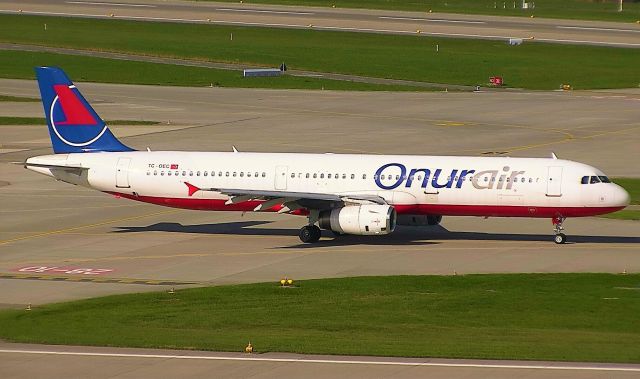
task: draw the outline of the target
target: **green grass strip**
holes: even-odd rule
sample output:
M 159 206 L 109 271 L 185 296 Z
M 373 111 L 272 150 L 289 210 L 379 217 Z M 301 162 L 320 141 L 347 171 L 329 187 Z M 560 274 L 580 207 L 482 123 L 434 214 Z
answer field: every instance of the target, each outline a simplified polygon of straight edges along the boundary
M 0 95 L 0 102 L 38 102 L 41 100 L 38 98 L 22 97 L 14 96 L 10 96 Z
M 634 22 L 640 19 L 640 3 L 627 1 L 624 2 L 623 12 L 618 12 L 618 1 L 557 0 L 542 0 L 528 1 L 536 5 L 535 9 L 522 10 L 522 0 L 514 1 L 474 0 L 368 0 L 248 0 L 245 4 L 275 4 L 305 6 L 376 9 L 426 12 L 430 10 L 437 12 L 529 17 L 533 14 L 537 17 L 572 19 L 597 20 L 624 22 Z M 237 3 L 237 0 L 214 0 Z
M 174 294 L 162 293 L 129 294 L 42 306 L 29 311 L 13 310 L 0 312 L 0 337 L 9 341 L 39 343 L 122 346 L 239 351 L 251 340 L 258 352 L 277 351 L 301 353 L 468 358 L 523 359 L 612 362 L 640 362 L 640 275 L 586 274 L 512 274 L 504 275 L 366 277 L 299 281 L 296 288 L 281 288 L 275 283 L 226 286 L 181 290 Z
M 614 219 L 627 220 L 633 220 L 635 221 L 640 220 L 640 210 L 623 210 L 604 215 L 602 215 L 602 217 Z
M 34 117 L 12 117 L 0 116 L 0 125 L 45 125 L 46 123 L 44 118 Z M 109 121 L 104 121 L 109 125 L 155 125 L 160 123 L 156 121 L 133 120 L 113 120 Z
M 640 55 L 636 49 L 552 44 L 529 42 L 519 46 L 509 46 L 503 41 L 457 39 L 305 30 L 238 27 L 213 25 L 145 22 L 9 15 L 0 15 L 0 42 L 7 42 L 76 48 L 239 63 L 249 66 L 259 65 L 277 67 L 284 61 L 292 69 L 332 72 L 365 76 L 465 85 L 487 84 L 490 76 L 503 76 L 507 86 L 534 89 L 555 89 L 564 83 L 570 84 L 576 89 L 636 87 L 640 84 Z M 169 75 L 164 82 L 213 82 L 210 78 L 204 79 L 205 71 L 189 71 L 193 78 L 178 74 Z M 128 76 L 132 82 L 139 76 L 149 75 L 140 67 L 129 72 L 118 73 L 119 77 Z M 237 78 L 235 84 L 248 83 Z M 103 76 L 108 77 L 116 70 L 111 70 Z M 82 66 L 85 71 L 91 67 Z
M 35 79 L 34 66 L 61 66 L 72 80 L 108 83 L 159 85 L 178 86 L 206 86 L 248 88 L 335 90 L 368 91 L 431 91 L 435 88 L 394 85 L 373 84 L 331 80 L 308 77 L 295 77 L 287 75 L 279 77 L 263 78 L 242 78 L 242 72 L 207 68 L 151 63 L 49 53 L 0 50 L 0 78 Z

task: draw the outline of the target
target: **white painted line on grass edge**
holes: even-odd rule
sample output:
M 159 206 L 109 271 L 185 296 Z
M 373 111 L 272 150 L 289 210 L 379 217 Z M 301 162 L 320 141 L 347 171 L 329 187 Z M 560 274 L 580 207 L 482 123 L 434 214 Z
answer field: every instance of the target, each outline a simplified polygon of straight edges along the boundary
M 303 15 L 313 15 L 316 13 L 309 12 L 305 12 L 283 11 L 262 10 L 250 9 L 246 9 L 224 8 L 217 8 L 214 10 L 218 11 L 235 12 L 256 13 L 279 14 Z
M 303 358 L 270 358 L 250 356 L 242 357 L 213 356 L 201 355 L 189 355 L 118 353 L 101 353 L 62 351 L 6 349 L 0 349 L 0 353 L 30 354 L 39 355 L 81 356 L 96 357 L 112 357 L 158 359 L 174 359 L 228 361 L 278 362 L 287 363 L 342 364 L 368 365 L 411 366 L 477 368 L 518 369 L 561 370 L 603 371 L 640 372 L 640 367 L 627 367 L 605 366 L 595 364 L 588 366 L 580 366 L 564 365 L 559 362 L 555 362 L 551 365 L 547 364 L 541 365 L 525 364 L 467 363 L 423 362 L 362 360 L 307 359 Z
M 454 20 L 440 19 L 418 18 L 400 17 L 384 16 L 380 16 L 379 19 L 400 20 L 414 21 L 435 22 L 451 23 L 474 24 L 486 24 L 486 22 L 480 21 L 474 21 Z
M 588 27 L 566 26 L 556 26 L 556 28 L 565 29 L 587 30 L 602 31 L 624 32 L 627 32 L 640 33 L 640 30 L 627 29 L 605 28 Z
M 131 7 L 146 7 L 153 8 L 157 7 L 155 5 L 137 4 L 120 3 L 100 2 L 78 1 L 65 1 L 65 3 L 70 4 L 89 5 L 110 6 Z

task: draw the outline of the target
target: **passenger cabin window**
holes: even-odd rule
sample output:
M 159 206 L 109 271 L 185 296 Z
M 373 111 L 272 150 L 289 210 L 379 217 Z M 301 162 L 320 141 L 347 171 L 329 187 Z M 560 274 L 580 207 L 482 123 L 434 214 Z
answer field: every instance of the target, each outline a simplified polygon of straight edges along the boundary
M 366 174 L 363 174 L 362 177 L 363 180 L 366 180 Z
M 264 171 L 262 174 L 262 177 L 266 177 L 266 173 Z
M 203 174 L 203 176 L 208 176 L 208 171 L 204 171 Z

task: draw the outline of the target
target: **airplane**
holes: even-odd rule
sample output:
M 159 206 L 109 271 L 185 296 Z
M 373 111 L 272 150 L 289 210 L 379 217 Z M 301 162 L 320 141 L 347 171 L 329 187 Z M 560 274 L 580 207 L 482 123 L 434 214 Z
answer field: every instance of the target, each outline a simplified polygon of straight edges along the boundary
M 629 204 L 629 194 L 599 170 L 586 164 L 557 158 L 552 152 L 552 158 L 340 154 L 274 153 L 232 152 L 136 151 L 119 141 L 63 71 L 56 67 L 36 67 L 36 72 L 54 154 L 27 158 L 25 168 L 65 182 L 90 188 L 124 198 L 164 206 L 196 210 L 287 213 L 307 217 L 308 223 L 300 229 L 299 238 L 303 243 L 315 243 L 321 238 L 321 229 L 330 230 L 336 235 L 388 235 L 399 225 L 438 225 L 445 216 L 516 217 L 550 218 L 554 227 L 554 241 L 560 245 L 566 242 L 563 225 L 566 218 L 599 215 L 621 210 Z

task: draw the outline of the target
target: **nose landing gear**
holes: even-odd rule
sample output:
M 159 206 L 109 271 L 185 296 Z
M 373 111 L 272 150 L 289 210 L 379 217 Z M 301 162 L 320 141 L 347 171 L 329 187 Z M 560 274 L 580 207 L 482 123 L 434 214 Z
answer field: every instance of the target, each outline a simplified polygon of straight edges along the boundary
M 554 234 L 555 232 L 554 242 L 557 244 L 563 244 L 565 243 L 567 238 L 565 234 L 561 232 L 564 230 L 564 229 L 562 225 L 566 218 L 567 217 L 557 216 L 552 219 L 552 220 L 554 227 Z

